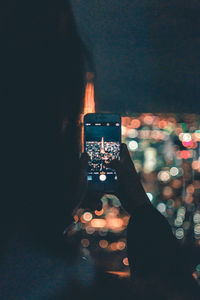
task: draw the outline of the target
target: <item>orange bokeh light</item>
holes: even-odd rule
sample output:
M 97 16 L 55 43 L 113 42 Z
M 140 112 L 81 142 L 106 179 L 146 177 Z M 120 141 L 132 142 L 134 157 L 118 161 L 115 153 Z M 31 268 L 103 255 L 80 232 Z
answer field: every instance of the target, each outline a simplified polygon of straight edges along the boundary
M 131 127 L 134 128 L 139 128 L 141 125 L 141 123 L 139 119 L 133 119 L 131 122 Z
M 117 249 L 117 244 L 118 243 L 115 242 L 111 243 L 109 247 L 111 251 L 116 251 Z
M 99 246 L 104 249 L 108 247 L 108 241 L 106 240 L 100 240 L 99 242 Z
M 159 128 L 163 129 L 167 126 L 167 122 L 164 120 L 160 120 L 158 124 Z
M 191 184 L 187 186 L 186 190 L 188 194 L 193 194 L 195 189 L 194 190 L 194 186 Z
M 129 262 L 127 257 L 126 256 L 123 260 L 123 264 L 126 266 L 129 266 Z
M 107 226 L 112 229 L 117 229 L 122 227 L 123 225 L 123 220 L 120 218 L 108 218 L 107 221 Z
M 104 213 L 104 209 L 103 208 L 100 210 L 95 210 L 95 214 L 98 216 L 100 216 Z
M 82 238 L 81 243 L 83 247 L 88 247 L 90 243 L 88 239 L 83 239 Z
M 143 120 L 144 122 L 145 123 L 149 125 L 151 125 L 153 122 L 154 118 L 150 115 L 146 115 Z
M 97 228 L 101 228 L 106 226 L 106 221 L 103 219 L 93 219 L 91 222 L 91 226 Z

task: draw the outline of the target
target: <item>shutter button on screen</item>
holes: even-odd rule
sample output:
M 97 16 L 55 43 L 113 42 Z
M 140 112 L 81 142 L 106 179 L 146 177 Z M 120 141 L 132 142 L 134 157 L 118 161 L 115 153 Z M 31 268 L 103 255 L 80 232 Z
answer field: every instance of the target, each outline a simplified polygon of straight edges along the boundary
M 106 175 L 102 174 L 99 176 L 100 181 L 105 181 L 106 179 Z

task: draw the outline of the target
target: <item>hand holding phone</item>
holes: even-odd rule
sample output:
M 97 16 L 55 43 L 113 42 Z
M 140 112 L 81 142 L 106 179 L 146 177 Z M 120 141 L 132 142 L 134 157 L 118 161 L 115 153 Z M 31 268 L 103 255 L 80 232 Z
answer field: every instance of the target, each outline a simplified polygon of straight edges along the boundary
M 82 153 L 79 162 L 79 176 L 77 182 L 77 187 L 75 191 L 74 200 L 73 205 L 74 203 L 72 215 L 75 215 L 78 208 L 82 207 L 80 208 L 95 210 L 101 210 L 102 206 L 101 198 L 103 197 L 104 193 L 100 191 L 96 191 L 88 190 L 87 187 L 87 172 L 89 156 L 88 157 L 87 153 Z
M 115 114 L 87 114 L 84 118 L 84 151 L 88 153 L 89 156 L 87 182 L 88 180 L 88 189 L 91 190 L 101 191 L 105 193 L 112 193 L 116 192 L 117 188 L 117 176 L 116 171 L 109 167 L 109 163 L 113 160 L 120 158 L 121 132 L 121 119 L 119 115 Z
M 152 205 L 143 187 L 134 165 L 131 158 L 126 144 L 121 144 L 121 149 L 120 160 L 113 160 L 110 164 L 111 167 L 116 170 L 118 178 L 118 187 L 116 195 L 119 199 L 122 205 L 126 211 L 130 214 L 132 214 L 136 208 L 141 206 L 145 204 L 148 205 Z

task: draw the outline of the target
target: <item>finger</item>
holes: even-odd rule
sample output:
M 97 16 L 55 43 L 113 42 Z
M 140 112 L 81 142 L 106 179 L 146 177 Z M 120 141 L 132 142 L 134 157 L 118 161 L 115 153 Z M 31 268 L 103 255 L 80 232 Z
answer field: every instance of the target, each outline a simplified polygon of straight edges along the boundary
M 80 168 L 84 170 L 85 169 L 87 169 L 88 165 L 89 157 L 87 153 L 85 152 L 81 154 L 80 161 Z
M 120 160 L 123 164 L 125 162 L 129 163 L 132 162 L 129 151 L 126 144 L 124 143 L 122 143 L 121 146 L 120 156 Z
M 107 166 L 109 168 L 116 170 L 116 171 L 119 170 L 120 166 L 120 161 L 116 159 L 112 160 Z

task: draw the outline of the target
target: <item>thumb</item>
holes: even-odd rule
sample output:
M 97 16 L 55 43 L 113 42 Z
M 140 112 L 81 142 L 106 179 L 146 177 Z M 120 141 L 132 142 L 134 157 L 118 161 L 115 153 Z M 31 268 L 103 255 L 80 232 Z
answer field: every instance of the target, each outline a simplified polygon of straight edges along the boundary
M 116 170 L 117 173 L 120 169 L 120 161 L 117 159 L 115 159 L 113 160 L 106 166 L 112 169 Z

